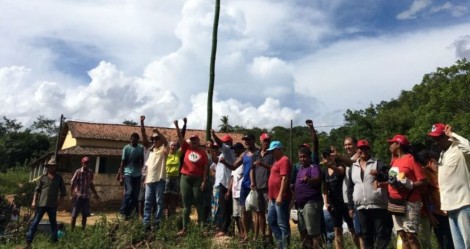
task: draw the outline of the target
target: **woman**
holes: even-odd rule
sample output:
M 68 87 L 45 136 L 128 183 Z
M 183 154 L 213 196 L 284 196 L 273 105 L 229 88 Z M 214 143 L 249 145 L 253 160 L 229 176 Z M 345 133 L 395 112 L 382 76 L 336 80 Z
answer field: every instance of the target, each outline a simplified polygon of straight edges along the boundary
M 180 164 L 181 151 L 178 147 L 178 143 L 175 141 L 170 141 L 169 145 L 169 153 L 167 158 L 166 165 L 167 176 L 165 188 L 165 201 L 167 212 L 168 217 L 175 214 L 176 210 L 176 206 L 180 188 L 180 178 L 179 174 Z
M 178 236 L 186 235 L 187 228 L 190 218 L 191 206 L 194 201 L 197 209 L 199 223 L 201 224 L 205 223 L 204 214 L 203 192 L 207 185 L 206 179 L 208 175 L 208 157 L 206 151 L 200 148 L 200 142 L 199 138 L 196 134 L 190 135 L 189 142 L 186 142 L 179 128 L 177 119 L 174 122 L 178 137 L 184 156 L 183 164 L 180 173 L 181 173 L 180 184 L 183 206 L 183 226 L 182 230 L 178 232 Z
M 405 211 L 403 215 L 396 214 L 392 215 L 395 230 L 401 238 L 403 243 L 403 249 L 416 248 L 420 248 L 418 237 L 421 203 L 421 197 L 420 188 L 424 188 L 426 184 L 426 178 L 422 166 L 418 164 L 414 157 L 410 152 L 410 143 L 404 135 L 395 135 L 392 139 L 388 140 L 392 156 L 391 167 L 389 171 L 390 180 L 388 188 L 389 196 L 389 202 L 394 203 L 404 202 L 405 207 Z
M 330 214 L 333 223 L 335 236 L 334 242 L 335 248 L 339 249 L 343 248 L 343 231 L 342 227 L 344 219 L 353 236 L 354 234 L 354 227 L 352 218 L 349 216 L 347 204 L 344 202 L 343 195 L 343 181 L 345 177 L 345 166 L 338 163 L 335 156 L 335 152 L 330 148 L 322 152 L 322 163 L 325 167 L 322 172 L 324 181 L 324 185 L 323 192 L 325 201 L 325 205 Z

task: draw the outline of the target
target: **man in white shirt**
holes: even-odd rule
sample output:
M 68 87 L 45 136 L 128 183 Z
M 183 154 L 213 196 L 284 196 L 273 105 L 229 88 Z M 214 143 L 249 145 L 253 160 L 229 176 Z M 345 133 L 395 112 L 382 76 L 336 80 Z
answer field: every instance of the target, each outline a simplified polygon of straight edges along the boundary
M 438 176 L 438 180 L 440 189 L 441 209 L 448 213 L 452 236 L 455 248 L 470 248 L 470 144 L 468 140 L 452 131 L 452 126 L 439 123 L 433 125 L 431 131 L 427 135 L 433 138 L 438 147 L 442 150 L 439 161 Z
M 221 154 L 216 158 L 217 162 L 214 161 L 215 167 L 215 178 L 213 190 L 213 205 L 212 209 L 214 222 L 217 226 L 218 232 L 215 236 L 222 236 L 226 235 L 230 226 L 232 212 L 232 199 L 228 190 L 230 178 L 231 178 L 232 171 L 223 164 L 223 163 L 218 160 L 222 158 L 227 162 L 231 164 L 235 161 L 235 154 L 231 147 L 234 140 L 228 135 L 226 135 L 220 138 L 216 135 L 214 130 L 211 130 L 212 136 L 216 144 L 220 146 Z

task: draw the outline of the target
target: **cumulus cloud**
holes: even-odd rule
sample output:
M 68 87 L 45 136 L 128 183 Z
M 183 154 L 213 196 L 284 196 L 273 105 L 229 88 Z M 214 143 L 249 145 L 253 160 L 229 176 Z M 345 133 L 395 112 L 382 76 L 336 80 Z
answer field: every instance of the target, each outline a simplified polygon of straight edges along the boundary
M 69 2 L 47 0 L 37 3 L 21 0 L 7 0 L 4 8 L 0 9 L 0 36 L 6 39 L 0 39 L 0 97 L 5 101 L 0 114 L 29 123 L 41 114 L 53 119 L 62 113 L 70 119 L 103 122 L 121 122 L 125 119 L 137 120 L 140 115 L 145 114 L 150 125 L 170 126 L 173 120 L 188 116 L 190 128 L 204 128 L 206 123 L 207 96 L 214 2 L 203 0 L 145 1 L 83 1 Z M 222 4 L 216 64 L 213 127 L 217 127 L 222 116 L 227 114 L 232 125 L 270 128 L 277 125 L 288 126 L 292 118 L 295 125 L 301 125 L 306 118 L 312 118 L 317 126 L 328 130 L 334 125 L 342 124 L 344 110 L 364 108 L 370 104 L 396 97 L 400 91 L 418 83 L 423 74 L 453 63 L 456 54 L 465 54 L 468 46 L 465 39 L 455 40 L 468 35 L 469 23 L 395 34 L 365 37 L 337 37 L 343 32 L 335 18 L 335 11 L 346 2 L 342 0 L 314 2 L 301 0 L 289 1 L 256 1 L 236 0 Z M 408 17 L 414 16 L 428 6 L 426 1 L 415 1 L 408 13 Z M 367 26 L 356 25 L 347 28 L 367 32 Z
M 453 45 L 455 48 L 455 53 L 458 58 L 465 58 L 468 60 L 470 60 L 470 35 L 466 35 L 466 36 L 459 37 L 453 44 Z

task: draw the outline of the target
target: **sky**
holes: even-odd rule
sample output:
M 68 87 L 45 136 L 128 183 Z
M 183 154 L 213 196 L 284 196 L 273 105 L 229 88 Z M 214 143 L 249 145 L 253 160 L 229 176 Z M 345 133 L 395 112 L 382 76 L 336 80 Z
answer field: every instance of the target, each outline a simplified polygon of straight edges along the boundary
M 439 67 L 451 66 L 459 59 L 470 58 L 470 0 L 443 1 L 439 0 L 364 0 L 360 1 L 340 0 L 221 0 L 216 63 L 212 128 L 218 128 L 222 116 L 228 115 L 231 126 L 271 128 L 277 126 L 302 125 L 306 119 L 313 119 L 317 130 L 326 131 L 343 125 L 346 110 L 359 110 L 382 101 L 390 101 L 420 82 L 425 74 L 433 72 Z M 207 117 L 207 96 L 215 0 L 72 0 L 66 1 L 54 0 L 30 1 L 26 0 L 0 0 L 0 115 L 19 121 L 28 126 L 40 115 L 57 120 L 62 113 L 69 120 L 111 123 L 120 123 L 124 120 L 139 120 L 140 115 L 146 115 L 146 123 L 153 126 L 172 127 L 172 121 L 188 117 L 188 128 L 205 129 Z

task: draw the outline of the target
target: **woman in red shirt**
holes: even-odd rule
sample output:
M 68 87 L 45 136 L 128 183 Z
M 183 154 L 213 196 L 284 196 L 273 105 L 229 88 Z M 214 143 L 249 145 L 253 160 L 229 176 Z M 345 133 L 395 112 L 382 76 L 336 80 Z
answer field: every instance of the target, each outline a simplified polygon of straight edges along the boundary
M 422 166 L 417 163 L 414 157 L 410 152 L 410 143 L 404 135 L 396 135 L 388 141 L 392 155 L 391 167 L 388 175 L 392 178 L 388 187 L 389 197 L 389 201 L 398 200 L 405 201 L 405 213 L 402 215 L 393 215 L 394 228 L 400 236 L 403 242 L 403 249 L 414 248 L 421 248 L 417 236 L 419 229 L 419 223 L 421 204 L 421 193 L 420 189 L 426 186 L 426 178 L 423 171 Z
M 184 156 L 183 164 L 180 171 L 181 175 L 180 182 L 180 188 L 183 205 L 183 226 L 182 230 L 178 232 L 179 237 L 187 232 L 187 226 L 190 220 L 189 216 L 191 212 L 191 206 L 194 200 L 197 210 L 199 224 L 204 224 L 204 208 L 203 195 L 202 191 L 206 188 L 206 179 L 208 175 L 208 157 L 206 151 L 200 148 L 200 142 L 199 138 L 196 134 L 190 135 L 189 142 L 186 142 L 178 126 L 178 121 L 174 121 L 181 148 L 182 153 Z

